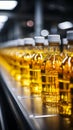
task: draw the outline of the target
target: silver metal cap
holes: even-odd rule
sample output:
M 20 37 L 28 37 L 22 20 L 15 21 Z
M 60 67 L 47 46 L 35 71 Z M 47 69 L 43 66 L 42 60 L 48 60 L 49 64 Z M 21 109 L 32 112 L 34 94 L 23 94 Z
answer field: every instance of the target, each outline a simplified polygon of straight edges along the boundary
M 24 38 L 24 45 L 29 44 L 27 45 L 31 45 L 31 43 L 34 47 L 35 42 L 33 38 Z
M 73 30 L 69 30 L 71 31 L 67 31 L 67 39 L 69 40 L 73 40 Z
M 61 35 L 55 34 L 56 35 L 52 34 L 54 35 L 48 35 L 48 41 L 50 42 L 52 42 L 57 43 L 55 42 L 61 43 L 60 36 Z
M 35 39 L 35 43 L 44 43 L 45 42 L 45 38 L 41 36 L 35 36 L 34 39 Z

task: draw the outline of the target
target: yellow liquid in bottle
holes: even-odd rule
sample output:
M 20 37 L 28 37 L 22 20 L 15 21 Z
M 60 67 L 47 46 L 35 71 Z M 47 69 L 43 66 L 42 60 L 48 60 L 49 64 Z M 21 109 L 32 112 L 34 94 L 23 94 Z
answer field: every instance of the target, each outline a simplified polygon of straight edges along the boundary
M 42 95 L 43 103 L 48 106 L 58 106 L 59 98 L 59 87 L 58 76 L 58 72 L 60 61 L 59 56 L 55 55 L 53 56 L 48 60 L 47 61 L 45 67 L 45 75 L 44 73 L 45 77 L 45 80 L 43 86 L 43 91 Z M 54 58 L 56 58 L 55 60 L 54 62 Z M 43 78 L 44 80 L 44 77 Z
M 60 37 L 58 35 L 54 36 L 55 35 L 49 35 L 50 42 L 49 43 L 49 50 L 47 59 L 45 61 L 43 69 L 44 67 L 44 71 L 42 72 L 45 76 L 45 78 L 43 77 L 42 81 L 44 82 L 42 86 L 43 91 L 42 92 L 42 100 L 43 104 L 47 107 L 56 107 L 56 109 L 57 109 L 59 101 L 59 88 L 58 75 L 59 67 L 61 63 L 61 59 L 59 45 Z M 56 39 L 56 38 L 59 38 L 57 42 Z
M 33 61 L 32 59 L 31 70 L 31 85 L 30 86 L 31 94 L 36 95 L 36 94 L 41 95 L 42 87 L 41 73 L 41 66 L 43 58 L 42 60 L 42 54 L 40 53 L 36 53 L 34 56 Z
M 31 58 L 30 57 L 30 53 L 23 55 L 21 59 L 20 67 L 21 71 L 21 86 L 24 87 L 30 87 L 30 66 L 29 66 Z
M 66 54 L 67 54 L 63 60 L 61 66 L 60 65 L 59 77 L 59 81 L 60 95 L 59 110 L 60 115 L 68 117 L 71 116 L 71 87 L 70 83 L 71 85 L 70 81 L 71 73 L 70 75 L 71 71 L 71 53 L 73 52 L 69 51 L 66 50 Z

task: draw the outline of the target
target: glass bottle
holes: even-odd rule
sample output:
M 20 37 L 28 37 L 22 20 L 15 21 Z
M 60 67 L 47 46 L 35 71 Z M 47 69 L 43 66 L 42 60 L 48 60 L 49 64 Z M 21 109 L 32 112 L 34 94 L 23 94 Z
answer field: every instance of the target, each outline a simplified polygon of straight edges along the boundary
M 34 45 L 35 43 L 33 38 L 25 38 L 24 41 L 24 53 L 21 58 L 20 63 L 21 77 L 21 86 L 24 87 L 30 87 L 31 79 L 31 70 L 32 72 L 31 64 L 31 60 L 33 55 L 33 51 Z
M 68 54 L 69 58 L 68 62 L 70 77 L 69 75 L 70 79 L 69 88 L 68 97 L 68 101 L 67 112 L 67 116 L 71 116 L 73 120 L 73 30 L 69 31 L 67 31 L 68 47 Z
M 42 92 L 42 96 L 43 104 L 45 104 L 47 106 L 57 106 L 59 101 L 59 88 L 58 75 L 59 67 L 61 63 L 60 50 L 60 35 L 56 34 L 58 35 L 50 35 L 48 36 L 49 46 L 49 50 L 48 54 L 49 53 L 48 57 L 45 62 L 45 67 L 44 71 L 45 73 L 45 77 L 43 77 L 44 83 L 43 89 Z
M 31 94 L 36 95 L 41 95 L 42 87 L 41 71 L 41 67 L 44 57 L 44 41 L 45 41 L 44 37 L 40 36 L 37 36 L 33 39 L 35 39 L 35 43 L 34 54 L 32 59 L 32 63 L 31 68 L 32 72 L 30 73 L 32 73 L 31 80 Z
M 67 35 L 68 45 L 68 50 L 66 51 L 66 55 L 62 62 L 61 66 L 60 67 L 61 71 L 61 75 L 59 75 L 59 80 L 60 94 L 60 102 L 59 107 L 60 105 L 59 109 L 59 113 L 63 116 L 66 116 L 67 117 L 71 116 L 71 109 L 72 111 L 71 106 L 72 108 L 71 99 L 71 95 L 72 83 L 72 79 L 73 69 L 72 71 L 73 62 L 72 64 L 73 58 L 73 31 L 67 31 Z
M 23 50 L 24 43 L 24 39 L 20 39 L 20 41 L 18 38 L 17 43 L 18 44 L 14 47 L 12 47 L 12 50 L 10 56 L 11 60 L 11 64 L 12 68 L 11 74 L 14 78 L 16 81 L 20 81 L 21 77 L 20 63 L 20 60 L 22 56 L 24 53 L 24 48 Z

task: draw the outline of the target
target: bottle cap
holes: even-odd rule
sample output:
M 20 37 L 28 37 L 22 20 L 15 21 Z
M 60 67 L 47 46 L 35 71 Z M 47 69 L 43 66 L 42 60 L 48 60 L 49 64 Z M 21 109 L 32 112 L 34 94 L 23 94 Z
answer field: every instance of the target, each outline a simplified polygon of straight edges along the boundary
M 60 36 L 61 35 L 55 34 L 57 35 L 52 34 L 54 35 L 48 35 L 48 40 L 49 42 L 58 43 L 56 42 L 61 43 Z
M 18 45 L 19 45 L 23 46 L 24 44 L 24 39 L 18 39 Z
M 41 36 L 45 36 L 44 37 L 48 36 L 49 32 L 48 30 L 44 29 L 42 30 L 41 31 Z
M 73 30 L 69 30 L 71 31 L 67 31 L 67 39 L 69 40 L 73 40 Z
M 27 45 L 31 45 L 31 43 L 34 47 L 35 42 L 33 38 L 24 38 L 24 45 L 29 44 Z
M 35 43 L 44 43 L 45 42 L 45 38 L 41 36 L 35 36 L 34 39 L 35 39 Z
M 63 38 L 62 41 L 63 45 L 67 45 L 68 43 L 68 42 L 67 38 Z

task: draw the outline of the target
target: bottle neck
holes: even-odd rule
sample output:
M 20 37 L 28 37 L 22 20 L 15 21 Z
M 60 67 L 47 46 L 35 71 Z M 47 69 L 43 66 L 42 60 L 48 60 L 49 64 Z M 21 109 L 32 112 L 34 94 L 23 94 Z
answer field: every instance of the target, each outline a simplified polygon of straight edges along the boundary
M 28 47 L 32 47 L 32 44 L 26 44 L 23 46 Z
M 35 43 L 35 48 L 40 50 L 44 48 L 44 43 Z
M 50 50 L 56 52 L 60 52 L 60 47 L 59 43 L 50 42 L 49 45 L 49 52 Z
M 69 45 L 73 46 L 73 40 L 68 40 L 68 45 Z
M 24 47 L 25 50 L 29 50 L 33 49 L 33 45 L 31 44 L 25 44 Z
M 44 46 L 44 43 L 35 43 L 35 46 Z
M 59 42 L 49 42 L 49 46 L 54 46 L 52 47 L 56 46 L 55 47 L 59 46 Z

